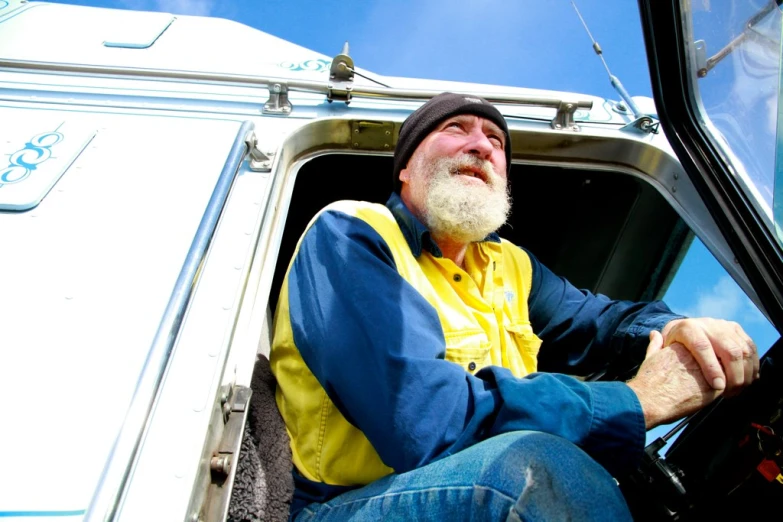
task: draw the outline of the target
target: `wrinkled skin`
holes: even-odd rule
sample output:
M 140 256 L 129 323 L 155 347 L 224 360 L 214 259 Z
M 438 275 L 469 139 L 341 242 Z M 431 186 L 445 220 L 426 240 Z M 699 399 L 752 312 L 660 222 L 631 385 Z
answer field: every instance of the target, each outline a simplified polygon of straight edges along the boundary
M 647 429 L 663 424 L 670 423 L 695 412 L 710 403 L 722 394 L 722 390 L 716 390 L 707 382 L 697 361 L 685 346 L 676 342 L 664 348 L 662 335 L 656 331 L 652 331 L 646 357 L 637 374 L 628 384 L 636 394 L 641 403 Z
M 672 321 L 665 326 L 662 332 L 664 345 L 669 345 L 674 342 L 682 343 L 691 353 L 701 368 L 706 379 L 714 389 L 723 391 L 728 396 L 734 396 L 754 381 L 759 375 L 759 360 L 756 346 L 740 325 L 734 322 L 708 318 L 692 318 Z

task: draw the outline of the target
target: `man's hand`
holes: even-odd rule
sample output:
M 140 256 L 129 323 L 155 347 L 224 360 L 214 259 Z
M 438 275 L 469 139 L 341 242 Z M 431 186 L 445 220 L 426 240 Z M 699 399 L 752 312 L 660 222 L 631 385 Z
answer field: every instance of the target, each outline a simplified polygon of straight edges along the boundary
M 680 343 L 688 349 L 698 363 L 706 380 L 716 390 L 723 391 L 728 396 L 733 396 L 750 384 L 759 376 L 759 361 L 756 346 L 738 323 L 707 318 L 673 320 L 663 328 L 663 344 L 667 346 L 673 343 Z
M 713 389 L 704 377 L 697 361 L 683 345 L 676 342 L 664 348 L 662 335 L 656 331 L 652 331 L 646 357 L 634 378 L 626 384 L 636 393 L 642 407 L 646 426 L 648 430 L 658 425 L 672 422 L 697 411 L 710 403 L 721 394 L 721 391 Z

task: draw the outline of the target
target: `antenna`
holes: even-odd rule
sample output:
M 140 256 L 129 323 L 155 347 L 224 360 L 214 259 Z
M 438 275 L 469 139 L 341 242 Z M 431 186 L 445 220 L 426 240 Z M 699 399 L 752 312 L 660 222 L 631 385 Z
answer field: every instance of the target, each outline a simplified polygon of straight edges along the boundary
M 642 118 L 644 116 L 636 105 L 629 94 L 625 89 L 620 80 L 616 76 L 612 74 L 604 57 L 602 49 L 591 33 L 575 2 L 571 0 L 571 3 L 584 28 L 592 42 L 593 49 L 601 60 L 608 74 L 611 84 L 615 89 L 631 111 L 636 119 Z

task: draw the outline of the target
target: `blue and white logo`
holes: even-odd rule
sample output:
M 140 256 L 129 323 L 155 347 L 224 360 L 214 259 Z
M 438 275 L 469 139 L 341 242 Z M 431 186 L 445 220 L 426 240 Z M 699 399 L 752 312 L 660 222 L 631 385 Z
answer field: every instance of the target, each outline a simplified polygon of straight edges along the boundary
M 311 59 L 300 62 L 295 62 L 285 61 L 278 64 L 281 67 L 293 71 L 300 71 L 323 72 L 329 70 L 331 62 L 323 59 Z
M 36 135 L 25 144 L 23 148 L 9 155 L 9 165 L 0 172 L 0 188 L 8 184 L 12 184 L 20 182 L 28 178 L 33 171 L 42 163 L 48 160 L 52 155 L 51 147 L 63 140 L 64 136 L 55 130 Z
M 35 113 L 34 117 L 25 111 L 7 111 L 1 118 L 4 124 L 0 126 L 0 211 L 25 211 L 37 206 L 50 191 L 97 133 L 94 123 L 79 120 L 63 121 L 60 116 L 49 113 Z

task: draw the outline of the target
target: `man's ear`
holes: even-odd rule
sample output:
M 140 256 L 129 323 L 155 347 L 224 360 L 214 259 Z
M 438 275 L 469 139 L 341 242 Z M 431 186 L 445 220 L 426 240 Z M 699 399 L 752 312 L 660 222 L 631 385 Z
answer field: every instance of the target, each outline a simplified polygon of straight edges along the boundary
M 410 180 L 410 174 L 407 168 L 407 167 L 400 171 L 399 178 L 400 182 L 403 182 L 408 183 Z

